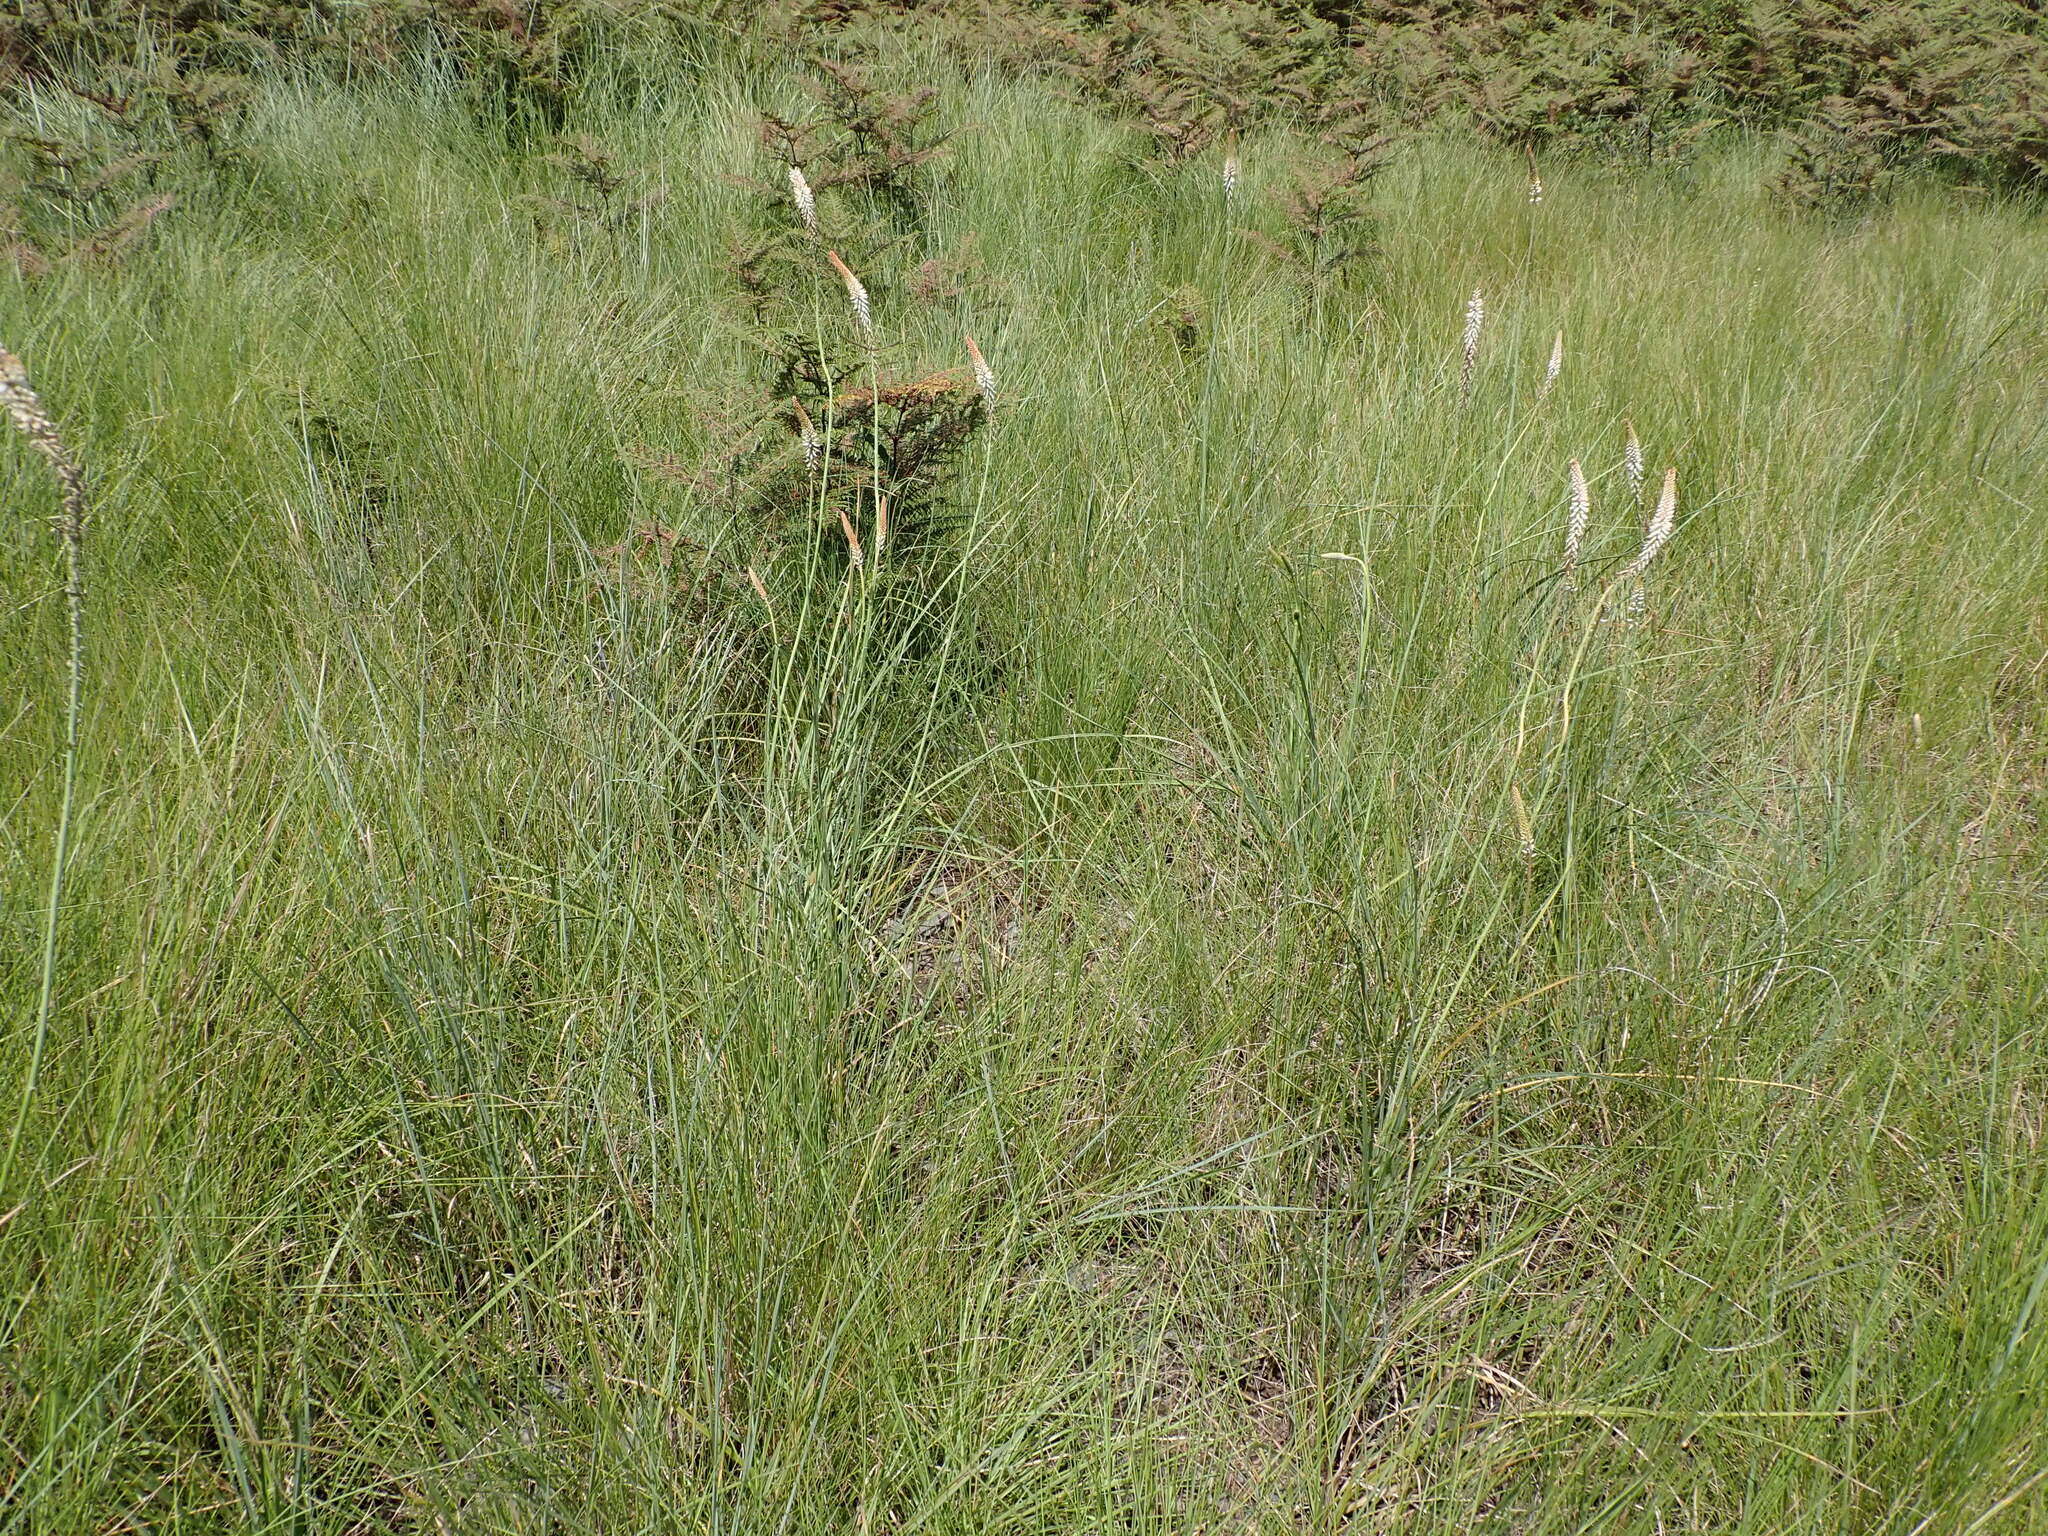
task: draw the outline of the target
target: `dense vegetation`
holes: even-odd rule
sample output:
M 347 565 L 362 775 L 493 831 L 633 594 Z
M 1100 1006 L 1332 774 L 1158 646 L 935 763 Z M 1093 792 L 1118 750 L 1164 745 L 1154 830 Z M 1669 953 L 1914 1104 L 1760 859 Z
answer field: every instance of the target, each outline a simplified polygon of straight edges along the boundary
M 612 83 L 622 51 L 642 51 L 672 87 L 677 59 L 710 43 L 767 55 L 863 54 L 895 34 L 939 42 L 970 68 L 988 63 L 1055 81 L 1067 92 L 1142 122 L 1167 156 L 1184 156 L 1216 138 L 1278 121 L 1322 132 L 1454 124 L 1511 144 L 1584 150 L 1646 166 L 1687 162 L 1720 129 L 1770 132 L 1783 142 L 1774 182 L 1794 202 L 1835 207 L 1886 193 L 1902 172 L 1935 170 L 1978 189 L 2039 188 L 2048 177 L 2048 40 L 2040 7 L 2025 0 L 1624 0 L 1594 7 L 1577 0 L 362 0 L 23 0 L 19 17 L 0 21 L 0 75 L 77 84 L 103 102 L 158 98 L 182 131 L 209 140 L 240 100 L 243 73 L 283 60 L 343 77 L 410 69 L 424 58 L 461 76 L 499 108 L 559 127 L 577 100 Z
M 2040 843 L 2048 678 L 2044 275 L 2026 14 L 1898 6 L 1893 82 L 1959 69 L 1938 134 L 1900 110 L 1813 213 L 1814 157 L 1880 21 L 1831 6 L 1699 23 L 1692 8 L 970 7 L 934 14 L 423 6 L 43 6 L 10 23 L 0 329 L 9 431 L 0 461 L 0 1510 L 22 1531 L 1348 1531 L 2017 1533 L 2048 1528 L 2048 874 Z

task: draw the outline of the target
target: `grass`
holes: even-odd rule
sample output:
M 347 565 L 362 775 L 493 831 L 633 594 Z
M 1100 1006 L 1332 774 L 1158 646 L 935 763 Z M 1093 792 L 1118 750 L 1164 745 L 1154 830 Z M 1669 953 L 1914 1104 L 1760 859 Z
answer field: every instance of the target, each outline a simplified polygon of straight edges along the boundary
M 1276 227 L 1266 193 L 1303 148 L 1251 139 L 1229 219 L 1216 167 L 1132 169 L 1123 132 L 1035 90 L 926 65 L 963 132 L 937 171 L 924 250 L 980 252 L 981 278 L 950 304 L 911 304 L 896 274 L 862 268 L 893 363 L 966 371 L 961 332 L 981 340 L 1001 396 L 958 481 L 958 558 L 913 590 L 925 624 L 891 622 L 872 578 L 803 570 L 678 606 L 607 579 L 604 549 L 653 519 L 742 562 L 754 545 L 647 462 L 703 445 L 699 401 L 749 367 L 719 259 L 749 212 L 750 113 L 791 97 L 787 78 L 715 70 L 686 92 L 590 103 L 576 123 L 661 200 L 608 226 L 540 207 L 563 174 L 438 86 L 261 84 L 236 168 L 198 179 L 121 264 L 0 279 L 0 322 L 91 475 L 89 665 L 53 1024 L 35 1083 L 26 1072 L 62 778 L 67 632 L 41 463 L 4 449 L 4 1098 L 26 1127 L 0 1206 L 0 1505 L 18 1530 L 1047 1531 L 2018 1532 L 2048 1528 L 2047 902 L 2039 830 L 2048 629 L 2039 214 L 1921 191 L 1853 226 L 1791 220 L 1765 203 L 1745 147 L 1668 181 L 1549 163 L 1533 208 L 1523 162 L 1451 141 L 1410 144 L 1375 187 L 1382 252 L 1358 282 L 1310 297 L 1236 225 Z M 1634 625 L 1617 577 L 1644 534 L 1621 467 L 1629 416 L 1681 505 Z M 1593 512 L 1576 597 L 1558 590 L 1571 458 L 1585 464 Z M 1469 410 L 1458 407 L 1462 306 L 1481 287 L 1488 312 Z M 820 265 L 816 323 L 843 323 L 844 293 Z M 45 125 L 88 108 L 37 96 Z

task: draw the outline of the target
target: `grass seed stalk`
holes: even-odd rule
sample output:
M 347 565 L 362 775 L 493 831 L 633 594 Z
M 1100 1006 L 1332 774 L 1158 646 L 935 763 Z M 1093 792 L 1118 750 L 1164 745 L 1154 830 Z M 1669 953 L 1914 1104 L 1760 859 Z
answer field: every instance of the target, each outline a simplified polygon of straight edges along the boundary
M 791 164 L 788 174 L 792 198 L 804 228 L 814 236 L 819 232 L 819 221 L 814 193 L 801 167 Z
M 1560 328 L 1556 333 L 1543 380 L 1537 398 L 1539 403 L 1548 398 L 1559 381 L 1564 363 L 1564 331 Z
M 873 341 L 874 329 L 871 304 L 867 288 L 835 250 L 828 250 L 826 254 L 829 262 L 839 275 L 845 287 L 858 327 L 864 338 Z
M 13 353 L 0 346 L 0 407 L 47 465 L 59 489 L 59 508 L 54 525 L 63 552 L 67 637 L 66 701 L 61 769 L 61 798 L 50 871 L 39 967 L 38 995 L 29 1059 L 0 1174 L 0 1184 L 11 1176 L 47 1045 L 55 1009 L 55 989 L 61 916 L 77 800 L 80 730 L 86 662 L 84 541 L 88 516 L 88 492 L 84 474 L 28 376 L 25 366 Z
M 1658 501 L 1646 528 L 1644 542 L 1638 554 L 1622 571 L 1622 578 L 1633 584 L 1627 609 L 1632 622 L 1641 618 L 1646 602 L 1644 574 L 1650 564 L 1670 541 L 1674 533 L 1677 505 L 1677 470 L 1675 466 L 1667 468 Z
M 987 411 L 993 413 L 996 404 L 997 384 L 994 372 L 971 334 L 962 334 L 969 357 L 975 382 Z
M 1566 528 L 1563 562 L 1562 589 L 1567 595 L 1577 591 L 1577 573 L 1590 520 L 1590 490 L 1580 459 L 1574 458 L 1569 461 L 1569 510 Z
M 1483 289 L 1475 288 L 1466 306 L 1462 342 L 1462 362 L 1460 380 L 1460 405 L 1469 405 L 1473 392 L 1486 310 Z
M 821 464 L 824 444 L 811 416 L 798 397 L 792 395 L 790 403 L 793 409 L 806 468 L 815 474 Z

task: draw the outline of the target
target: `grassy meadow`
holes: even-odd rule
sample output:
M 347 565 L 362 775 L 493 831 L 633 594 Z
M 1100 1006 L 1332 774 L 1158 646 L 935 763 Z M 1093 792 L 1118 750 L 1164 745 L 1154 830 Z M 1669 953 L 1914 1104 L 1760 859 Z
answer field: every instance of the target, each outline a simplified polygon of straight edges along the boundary
M 822 184 L 812 260 L 757 142 L 758 113 L 802 109 L 796 75 L 715 63 L 590 94 L 557 133 L 507 132 L 447 83 L 263 79 L 227 163 L 177 162 L 172 204 L 119 259 L 0 270 L 0 328 L 89 477 L 84 669 L 74 792 L 64 815 L 69 642 L 53 481 L 19 434 L 0 445 L 0 1133 L 0 1523 L 12 1532 L 1173 1532 L 2026 1533 L 2048 1527 L 2048 874 L 2040 834 L 2048 703 L 2048 226 L 2033 206 L 1920 186 L 1853 220 L 1789 214 L 1763 191 L 1762 146 L 1730 139 L 1683 171 L 1540 163 L 1450 137 L 1406 140 L 1371 186 L 1373 251 L 1325 281 L 1290 266 L 1281 194 L 1312 148 L 1276 131 L 1170 169 L 1133 155 L 1132 132 L 1029 83 L 906 55 L 952 130 L 914 209 L 860 251 L 872 336 L 821 250 L 885 216 Z M 728 250 L 770 225 L 785 237 L 763 301 L 856 369 L 809 432 L 836 438 L 777 524 L 719 474 L 719 435 L 777 408 Z M 831 476 L 884 453 L 878 394 L 913 380 L 960 405 L 912 526 L 836 521 Z M 38 86 L 13 106 L 42 132 L 90 132 L 91 105 Z M 1630 571 L 1668 466 L 1677 472 L 1676 530 L 1635 582 Z M 1590 511 L 1571 581 L 1562 564 L 1576 458 Z M 987 356 L 994 408 L 974 395 L 963 333 Z M 1461 333 L 1475 289 L 1485 309 L 1466 388 Z M 788 435 L 767 484 L 805 474 Z

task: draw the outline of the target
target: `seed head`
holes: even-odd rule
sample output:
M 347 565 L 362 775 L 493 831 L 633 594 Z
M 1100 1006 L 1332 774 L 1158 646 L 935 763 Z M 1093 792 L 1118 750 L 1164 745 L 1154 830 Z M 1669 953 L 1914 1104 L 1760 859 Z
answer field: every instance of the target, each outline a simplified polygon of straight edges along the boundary
M 1475 288 L 1466 307 L 1462 346 L 1462 364 L 1460 389 L 1461 403 L 1469 403 L 1475 378 L 1481 337 L 1485 316 L 1485 305 L 1483 290 Z
M 1640 620 L 1646 601 L 1643 575 L 1647 567 L 1674 535 L 1677 504 L 1677 472 L 1675 466 L 1667 469 L 1659 499 L 1648 523 L 1642 549 L 1621 574 L 1633 582 L 1627 611 L 1630 623 Z
M 868 293 L 861 281 L 846 264 L 836 251 L 827 250 L 828 260 L 840 276 L 845 286 L 858 326 L 864 336 L 872 341 L 874 332 L 871 306 Z
M 1531 206 L 1541 204 L 1544 197 L 1544 186 L 1537 169 L 1533 149 L 1529 148 L 1527 154 L 1529 171 L 1528 192 L 1528 201 Z
M 1674 466 L 1667 469 L 1658 502 L 1647 528 L 1644 548 L 1639 558 L 1644 566 L 1669 542 L 1675 531 L 1675 516 L 1677 508 L 1677 472 Z
M 806 230 L 815 235 L 819 230 L 815 197 L 804 173 L 800 167 L 791 164 L 788 174 L 792 197 L 801 220 Z
M 1631 418 L 1626 421 L 1626 439 L 1624 453 L 1624 466 L 1632 502 L 1638 507 L 1642 504 L 1645 472 L 1642 446 Z
M 1234 151 L 1227 155 L 1223 163 L 1221 175 L 1222 187 L 1226 201 L 1232 200 L 1238 188 L 1240 178 L 1241 166 L 1238 155 Z
M 1548 362 L 1544 380 L 1539 390 L 1538 401 L 1545 399 L 1555 387 L 1560 377 L 1564 361 L 1564 333 L 1561 328 L 1556 334 Z
M 838 511 L 838 518 L 848 547 L 851 565 L 856 571 L 864 565 L 864 554 L 861 542 L 847 511 L 842 506 Z
M 83 471 L 63 441 L 53 418 L 32 386 L 24 364 L 13 354 L 0 346 L 0 406 L 36 452 L 46 461 L 61 490 L 61 506 L 57 527 L 69 550 L 75 551 L 83 535 L 86 518 L 87 495 Z
M 816 429 L 810 416 L 799 398 L 792 396 L 791 401 L 795 415 L 807 469 L 816 472 L 822 459 L 823 441 Z
M 79 470 L 62 441 L 56 425 L 31 384 L 24 365 L 14 354 L 0 347 L 0 406 L 31 445 L 50 465 L 65 491 L 69 493 L 80 478 Z
M 964 341 L 970 360 L 975 381 L 984 403 L 985 409 L 992 413 L 996 403 L 996 380 L 993 372 L 971 334 L 964 334 Z
M 1576 575 L 1590 518 L 1590 490 L 1580 461 L 1574 457 L 1569 464 L 1570 502 L 1564 549 L 1562 588 L 1567 595 L 1577 590 Z

